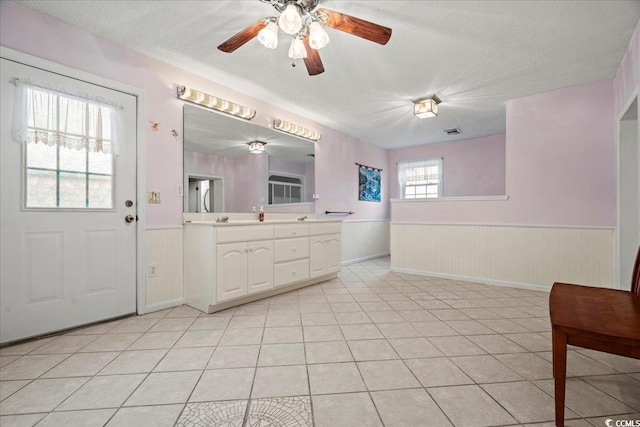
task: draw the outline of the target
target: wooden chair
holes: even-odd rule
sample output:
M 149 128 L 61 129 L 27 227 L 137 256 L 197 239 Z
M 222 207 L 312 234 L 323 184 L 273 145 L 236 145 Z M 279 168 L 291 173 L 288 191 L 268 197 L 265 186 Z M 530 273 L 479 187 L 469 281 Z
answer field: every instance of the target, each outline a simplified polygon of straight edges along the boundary
M 552 326 L 553 372 L 555 387 L 555 414 L 556 426 L 563 427 L 564 421 L 567 345 L 571 345 L 634 358 L 640 359 L 640 247 L 636 259 L 632 277 L 631 292 L 627 291 L 559 283 L 554 283 L 549 298 L 550 317 Z

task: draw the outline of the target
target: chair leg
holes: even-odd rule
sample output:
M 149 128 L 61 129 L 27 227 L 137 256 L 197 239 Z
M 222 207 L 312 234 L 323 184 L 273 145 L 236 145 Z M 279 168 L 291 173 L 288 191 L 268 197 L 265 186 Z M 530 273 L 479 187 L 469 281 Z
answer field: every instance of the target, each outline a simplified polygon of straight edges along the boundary
M 557 427 L 564 427 L 565 392 L 566 380 L 567 337 L 566 334 L 553 329 L 552 336 L 553 360 L 553 371 L 555 390 L 555 418 Z

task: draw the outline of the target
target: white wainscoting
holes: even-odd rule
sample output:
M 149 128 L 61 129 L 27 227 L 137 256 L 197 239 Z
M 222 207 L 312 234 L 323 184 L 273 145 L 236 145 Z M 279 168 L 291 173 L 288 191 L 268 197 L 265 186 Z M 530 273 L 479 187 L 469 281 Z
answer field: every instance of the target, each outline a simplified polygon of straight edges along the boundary
M 147 312 L 155 311 L 184 304 L 183 249 L 183 228 L 179 227 L 146 228 L 146 267 L 146 306 Z M 156 265 L 156 277 L 149 277 L 149 265 Z
M 613 287 L 614 263 L 614 228 L 582 228 L 520 225 L 458 225 L 403 223 L 391 224 L 391 266 L 393 271 L 475 281 L 483 283 L 524 287 L 534 289 L 548 290 L 554 282 L 578 283 L 601 287 Z
M 390 250 L 389 243 L 389 220 L 355 220 L 353 221 L 343 221 L 342 232 L 342 264 L 346 265 L 365 260 L 379 257 L 389 255 Z

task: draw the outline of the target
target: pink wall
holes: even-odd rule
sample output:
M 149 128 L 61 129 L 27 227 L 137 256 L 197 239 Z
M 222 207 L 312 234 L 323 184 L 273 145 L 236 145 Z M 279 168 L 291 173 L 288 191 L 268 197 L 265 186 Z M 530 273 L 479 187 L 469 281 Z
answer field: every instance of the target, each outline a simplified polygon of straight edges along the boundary
M 267 205 L 268 203 L 268 183 L 269 157 L 264 155 L 259 155 L 252 154 L 234 159 L 234 174 L 233 174 L 235 193 L 235 201 L 234 212 L 252 212 L 252 208 Z
M 630 43 L 615 77 L 613 81 L 615 101 L 615 120 L 622 112 L 637 86 L 640 85 L 640 20 L 632 36 Z
M 501 195 L 505 194 L 505 134 L 487 137 L 478 138 L 389 150 L 390 187 L 389 191 L 392 199 L 398 197 L 397 162 L 409 160 L 419 160 L 439 157 L 443 158 L 443 197 Z
M 315 194 L 315 163 L 307 163 L 305 166 L 305 201 L 309 202 L 313 201 L 313 194 Z
M 354 215 L 339 218 L 351 220 L 368 219 L 384 219 L 389 218 L 389 179 L 387 150 L 370 145 L 327 128 L 321 140 L 316 144 L 315 155 L 316 181 L 316 193 L 320 198 L 316 204 L 316 213 L 320 216 L 326 211 L 354 211 Z M 381 174 L 382 182 L 382 202 L 367 202 L 358 200 L 359 172 L 356 162 L 370 166 L 384 169 Z
M 77 29 L 7 1 L 1 1 L 0 6 L 0 38 L 2 46 L 143 89 L 146 93 L 147 115 L 161 124 L 159 132 L 146 132 L 147 189 L 163 192 L 162 204 L 147 205 L 147 226 L 177 225 L 182 223 L 182 197 L 175 197 L 176 185 L 183 182 L 181 137 L 176 140 L 170 133 L 173 128 L 182 136 L 182 102 L 175 97 L 175 85 L 187 85 L 257 110 L 253 123 L 268 127 L 275 117 L 323 132 L 323 137 L 316 146 L 317 178 L 316 192 L 323 196 L 316 205 L 316 212 L 334 209 L 356 210 L 357 214 L 351 219 L 380 219 L 388 217 L 388 203 L 362 205 L 357 200 L 357 173 L 353 162 L 374 162 L 386 168 L 386 150 L 362 142 L 288 111 L 258 100 L 231 88 L 158 61 L 82 30 Z M 336 167 L 349 169 L 336 172 Z M 342 176 L 346 181 L 336 179 Z
M 279 172 L 292 174 L 296 175 L 305 176 L 305 164 L 303 163 L 292 162 L 287 160 L 270 157 L 269 160 L 269 167 L 270 173 L 275 172 Z
M 392 221 L 417 221 L 450 223 L 533 224 L 573 226 L 614 226 L 616 204 L 615 139 L 613 113 L 613 82 L 608 80 L 513 100 L 507 102 L 506 127 L 506 193 L 510 197 L 508 201 L 397 203 L 392 206 Z

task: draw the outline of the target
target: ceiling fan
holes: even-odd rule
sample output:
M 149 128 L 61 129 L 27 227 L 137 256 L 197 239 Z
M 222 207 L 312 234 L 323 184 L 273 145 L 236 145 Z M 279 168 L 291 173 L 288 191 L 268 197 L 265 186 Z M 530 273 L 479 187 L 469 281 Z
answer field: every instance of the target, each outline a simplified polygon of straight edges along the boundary
M 251 40 L 256 37 L 266 47 L 274 50 L 277 46 L 279 29 L 293 37 L 288 56 L 293 59 L 303 59 L 309 74 L 313 76 L 324 72 L 324 67 L 320 58 L 318 51 L 329 42 L 329 38 L 323 26 L 338 30 L 384 45 L 390 40 L 392 29 L 365 20 L 323 8 L 316 8 L 320 0 L 259 0 L 272 5 L 281 15 L 263 18 L 236 34 L 220 45 L 218 49 L 227 53 L 231 53 Z

